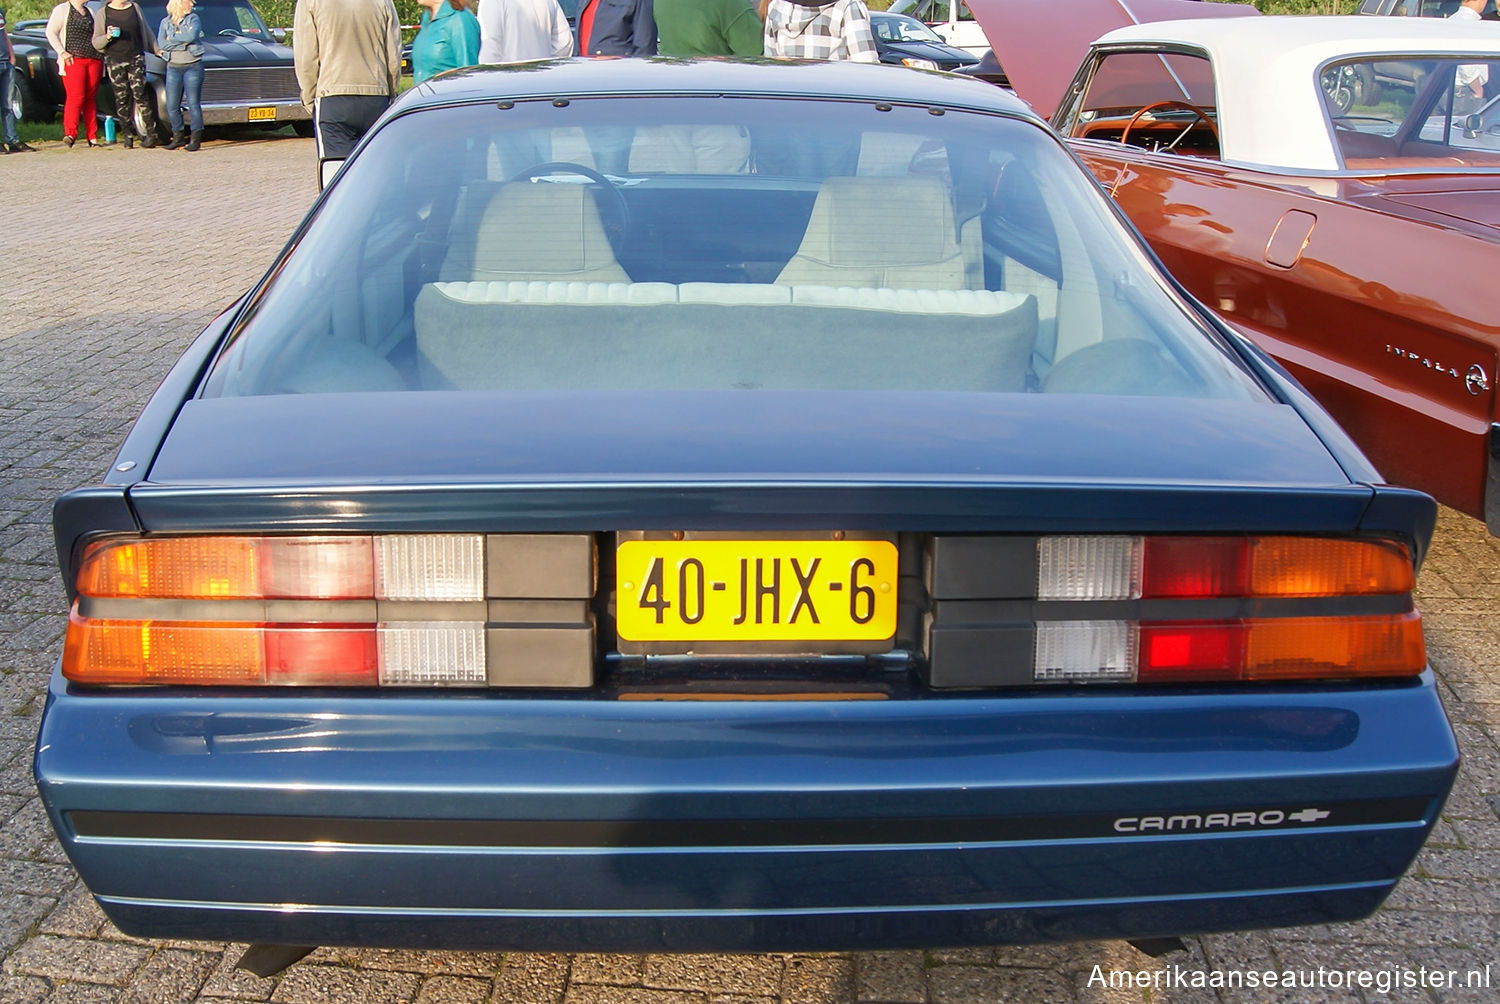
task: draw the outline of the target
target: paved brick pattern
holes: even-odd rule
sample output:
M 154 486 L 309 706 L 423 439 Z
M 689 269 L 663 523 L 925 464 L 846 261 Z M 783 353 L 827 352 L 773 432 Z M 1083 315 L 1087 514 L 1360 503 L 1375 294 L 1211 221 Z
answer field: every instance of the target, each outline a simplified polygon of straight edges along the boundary
M 574 956 L 321 949 L 278 977 L 263 980 L 232 968 L 240 947 L 198 942 L 156 943 L 126 937 L 106 922 L 53 840 L 32 784 L 29 764 L 48 674 L 62 642 L 65 603 L 50 551 L 49 504 L 63 490 L 97 480 L 151 389 L 192 336 L 264 270 L 315 194 L 310 141 L 268 139 L 210 143 L 200 152 L 49 149 L 0 161 L 7 255 L 0 287 L 0 1004 L 107 1004 L 202 1001 L 579 1004 L 989 1004 L 997 1002 L 1494 1000 L 1495 990 L 1412 991 L 1338 990 L 1220 991 L 1190 988 L 1110 990 L 1090 981 L 1094 971 L 1153 969 L 1160 965 L 1119 942 L 986 950 L 763 956 Z M 1491 966 L 1492 986 L 1500 986 L 1500 621 L 1500 546 L 1473 520 L 1445 511 L 1419 589 L 1432 655 L 1467 760 L 1442 822 L 1412 875 L 1374 918 L 1359 924 L 1196 938 L 1171 962 L 1189 969 L 1441 968 L 1465 971 Z M 93 241 L 81 250 L 79 236 L 93 220 Z

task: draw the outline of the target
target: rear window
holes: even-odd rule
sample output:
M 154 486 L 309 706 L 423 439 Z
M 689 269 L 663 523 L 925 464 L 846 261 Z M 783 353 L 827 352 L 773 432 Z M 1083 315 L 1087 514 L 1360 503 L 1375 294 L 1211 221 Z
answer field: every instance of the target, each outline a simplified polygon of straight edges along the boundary
M 1433 170 L 1486 168 L 1500 170 L 1500 58 L 1396 57 L 1344 61 L 1328 65 L 1319 74 L 1322 95 L 1345 167 L 1352 170 Z
M 668 389 L 772 389 L 1091 393 L 1245 397 L 1260 393 L 1232 354 L 1175 296 L 1121 226 L 1101 193 L 1050 133 L 1035 124 L 1004 117 L 870 103 L 746 98 L 598 98 L 431 108 L 393 119 L 349 165 L 308 231 L 248 312 L 210 374 L 205 393 L 228 396 L 351 391 Z

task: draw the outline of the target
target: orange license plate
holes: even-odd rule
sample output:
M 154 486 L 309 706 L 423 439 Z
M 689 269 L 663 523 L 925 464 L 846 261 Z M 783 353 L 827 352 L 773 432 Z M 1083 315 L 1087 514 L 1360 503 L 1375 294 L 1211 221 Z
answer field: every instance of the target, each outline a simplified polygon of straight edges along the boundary
M 248 109 L 247 117 L 249 121 L 274 121 L 276 118 L 276 108 L 274 107 L 252 107 Z
M 880 641 L 894 637 L 897 617 L 898 552 L 894 543 L 884 540 L 691 540 L 629 540 L 619 543 L 616 566 L 616 626 L 621 639 L 634 642 L 761 642 Z

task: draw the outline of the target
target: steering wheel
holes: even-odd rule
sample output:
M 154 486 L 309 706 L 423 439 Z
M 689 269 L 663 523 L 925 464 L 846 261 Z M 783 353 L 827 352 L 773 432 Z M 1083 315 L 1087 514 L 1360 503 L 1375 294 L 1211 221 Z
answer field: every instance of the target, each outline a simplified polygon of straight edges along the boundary
M 1133 115 L 1122 131 L 1119 142 L 1125 144 L 1131 131 L 1143 117 L 1157 110 L 1169 108 L 1188 111 L 1194 114 L 1206 124 L 1213 136 L 1216 145 L 1220 145 L 1220 138 L 1216 125 L 1210 116 L 1202 109 L 1190 103 L 1174 100 L 1163 100 L 1144 106 Z M 1163 149 L 1171 151 L 1188 132 L 1186 130 Z
M 608 177 L 594 169 L 574 162 L 552 161 L 538 164 L 526 169 L 510 178 L 511 182 L 527 181 L 558 173 L 569 173 L 581 176 L 592 182 L 594 187 L 605 194 L 604 204 L 600 208 L 604 229 L 617 255 L 624 246 L 626 237 L 630 231 L 631 219 L 629 207 L 619 187 L 612 183 Z

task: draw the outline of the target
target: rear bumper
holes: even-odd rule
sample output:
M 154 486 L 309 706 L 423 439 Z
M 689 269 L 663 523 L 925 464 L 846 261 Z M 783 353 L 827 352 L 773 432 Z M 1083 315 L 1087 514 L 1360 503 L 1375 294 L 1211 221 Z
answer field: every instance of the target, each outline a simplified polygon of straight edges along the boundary
M 273 126 L 278 123 L 311 120 L 312 114 L 298 100 L 284 101 L 246 102 L 202 104 L 203 123 L 215 125 L 240 124 Z M 275 118 L 250 119 L 252 111 L 265 115 L 265 109 L 271 109 Z
M 472 695 L 274 695 L 71 693 L 56 674 L 37 749 L 38 784 L 67 851 L 111 918 L 130 934 L 243 941 L 544 950 L 823 950 L 1151 936 L 1356 919 L 1378 907 L 1423 843 L 1456 773 L 1457 749 L 1428 675 L 1418 684 L 1382 688 L 1138 694 L 1035 693 L 874 702 L 649 702 Z

